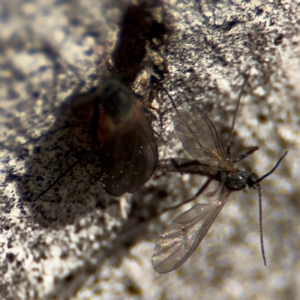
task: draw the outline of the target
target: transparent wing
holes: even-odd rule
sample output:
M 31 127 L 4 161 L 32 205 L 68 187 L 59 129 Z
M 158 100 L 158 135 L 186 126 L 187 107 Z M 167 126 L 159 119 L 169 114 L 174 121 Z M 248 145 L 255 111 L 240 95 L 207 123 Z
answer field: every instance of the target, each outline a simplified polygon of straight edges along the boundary
M 186 151 L 194 158 L 200 162 L 207 165 L 222 166 L 224 169 L 228 163 L 227 159 L 227 155 L 220 138 L 215 127 L 206 114 L 196 106 L 192 105 L 189 110 L 179 110 L 173 120 L 174 128 Z
M 212 224 L 227 201 L 230 194 L 230 191 L 225 187 L 223 187 L 219 200 L 210 204 L 198 204 L 194 206 L 189 210 L 174 219 L 172 223 L 166 227 L 163 233 L 157 242 L 152 259 L 153 268 L 159 273 L 167 273 L 181 266 L 190 256 L 205 236 Z
M 103 183 L 103 187 L 109 194 L 118 196 L 126 192 L 133 193 L 150 178 L 156 168 L 158 159 L 157 148 L 154 135 L 151 127 L 141 107 L 138 106 L 134 109 L 138 110 L 133 120 L 134 124 L 129 130 L 119 131 L 115 133 L 114 137 L 103 144 L 101 156 L 101 182 Z

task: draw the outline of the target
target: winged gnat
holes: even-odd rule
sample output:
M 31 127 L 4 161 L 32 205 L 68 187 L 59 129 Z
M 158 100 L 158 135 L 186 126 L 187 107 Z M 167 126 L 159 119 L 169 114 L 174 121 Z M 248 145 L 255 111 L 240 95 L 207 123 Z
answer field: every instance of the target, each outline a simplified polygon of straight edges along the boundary
M 112 78 L 105 81 L 95 100 L 94 104 L 93 129 L 93 134 L 94 140 L 99 142 L 100 146 L 100 156 L 101 170 L 100 179 L 103 185 L 104 190 L 111 195 L 118 196 L 126 192 L 133 193 L 150 178 L 156 168 L 158 159 L 157 147 L 154 136 L 149 115 L 150 114 L 129 90 L 117 79 Z
M 266 261 L 262 235 L 262 200 L 260 182 L 269 175 L 276 169 L 287 152 L 284 153 L 272 170 L 260 178 L 254 173 L 235 165 L 235 163 L 243 159 L 260 148 L 257 146 L 253 147 L 243 154 L 234 159 L 230 159 L 230 144 L 226 150 L 215 127 L 207 115 L 198 106 L 192 105 L 189 110 L 176 110 L 176 115 L 173 120 L 175 132 L 182 143 L 184 148 L 193 159 L 174 159 L 164 160 L 160 162 L 160 168 L 168 171 L 201 175 L 207 177 L 207 181 L 204 184 L 198 191 L 195 196 L 174 207 L 176 208 L 200 196 L 213 180 L 218 181 L 220 184 L 218 200 L 210 204 L 197 204 L 187 211 L 177 217 L 165 228 L 163 233 L 157 241 L 152 260 L 153 268 L 159 273 L 166 273 L 178 268 L 187 260 L 203 239 L 214 221 L 225 204 L 233 191 L 241 190 L 247 187 L 252 188 L 258 188 L 259 198 L 259 217 L 260 225 L 261 247 L 264 262 L 266 266 Z

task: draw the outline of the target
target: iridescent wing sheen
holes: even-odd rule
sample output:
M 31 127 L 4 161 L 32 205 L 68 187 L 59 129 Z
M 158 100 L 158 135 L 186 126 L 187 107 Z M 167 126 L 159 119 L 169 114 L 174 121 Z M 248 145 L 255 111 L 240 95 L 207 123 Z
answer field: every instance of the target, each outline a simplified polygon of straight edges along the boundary
M 223 167 L 221 168 L 226 169 L 231 165 L 218 133 L 215 127 L 206 114 L 196 106 L 192 105 L 189 110 L 178 110 L 176 115 L 173 120 L 174 128 L 178 137 L 181 141 L 185 149 L 193 158 L 206 165 Z
M 172 221 L 172 223 L 165 228 L 163 233 L 157 241 L 153 256 L 151 261 L 154 269 L 159 273 L 167 273 L 179 267 L 188 259 L 198 246 L 205 236 L 214 221 L 225 204 L 231 192 L 227 188 L 223 186 L 219 200 L 210 204 L 197 204 L 187 211 L 180 215 Z
M 126 192 L 133 193 L 150 178 L 157 166 L 158 157 L 157 148 L 154 135 L 150 124 L 145 114 L 140 106 L 134 106 L 138 113 L 134 114 L 137 117 L 131 121 L 135 123 L 131 124 L 129 130 L 117 131 L 112 139 L 104 142 L 100 155 L 101 163 L 101 180 L 104 190 L 111 195 L 118 196 Z

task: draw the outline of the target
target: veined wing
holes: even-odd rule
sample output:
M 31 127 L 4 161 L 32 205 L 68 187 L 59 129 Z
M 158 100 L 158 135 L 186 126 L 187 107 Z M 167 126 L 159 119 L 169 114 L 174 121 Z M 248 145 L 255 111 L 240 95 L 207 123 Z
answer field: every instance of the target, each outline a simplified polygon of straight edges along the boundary
M 197 204 L 187 211 L 175 218 L 170 225 L 167 226 L 161 236 L 157 241 L 153 256 L 151 261 L 154 269 L 159 273 L 167 273 L 181 266 L 190 256 L 205 236 L 214 221 L 225 204 L 231 192 L 227 188 L 223 186 L 219 200 L 210 204 Z
M 201 163 L 212 166 L 220 166 L 226 169 L 229 162 L 227 160 L 227 155 L 217 131 L 215 127 L 206 114 L 196 106 L 192 105 L 189 110 L 179 110 L 173 120 L 174 128 L 185 149 L 190 155 Z
M 137 107 L 138 112 L 136 115 L 136 119 L 132 120 L 133 124 L 130 130 L 117 132 L 115 133 L 114 138 L 104 142 L 101 157 L 101 181 L 106 192 L 112 195 L 118 196 L 126 192 L 133 193 L 143 184 L 148 180 L 156 169 L 158 158 L 157 148 L 154 135 L 151 127 L 141 107 Z

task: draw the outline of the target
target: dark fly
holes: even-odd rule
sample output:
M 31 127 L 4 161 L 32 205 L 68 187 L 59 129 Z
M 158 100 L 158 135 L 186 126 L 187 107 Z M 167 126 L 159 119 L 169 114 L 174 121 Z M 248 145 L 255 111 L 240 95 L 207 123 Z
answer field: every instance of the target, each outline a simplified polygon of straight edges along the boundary
M 159 273 L 167 273 L 180 267 L 191 255 L 205 236 L 211 226 L 233 191 L 238 191 L 247 187 L 258 189 L 260 214 L 259 215 L 262 253 L 265 266 L 266 262 L 264 251 L 262 233 L 262 199 L 260 182 L 274 171 L 278 166 L 280 162 L 287 153 L 286 151 L 276 164 L 271 171 L 259 178 L 256 174 L 236 165 L 236 163 L 240 161 L 252 153 L 259 149 L 259 147 L 253 147 L 245 153 L 234 159 L 230 158 L 230 142 L 227 148 L 223 144 L 217 131 L 214 125 L 206 114 L 197 105 L 193 105 L 187 110 L 176 110 L 176 115 L 173 120 L 175 132 L 182 143 L 184 148 L 193 159 L 172 159 L 162 161 L 162 168 L 169 171 L 201 175 L 208 177 L 203 186 L 199 189 L 195 196 L 183 203 L 193 200 L 203 193 L 203 192 L 214 179 L 220 183 L 218 191 L 220 192 L 218 201 L 208 204 L 197 204 L 187 211 L 177 217 L 165 228 L 163 233 L 157 241 L 152 260 L 153 268 Z M 235 117 L 234 119 L 231 132 L 233 132 Z M 239 100 L 236 110 L 238 110 Z
M 122 83 L 116 78 L 105 79 L 101 87 L 96 93 L 94 100 L 94 106 L 93 117 L 91 126 L 94 149 L 100 160 L 101 168 L 99 177 L 106 192 L 114 196 L 118 196 L 126 192 L 133 193 L 150 178 L 157 166 L 158 158 L 157 147 L 151 124 L 151 119 L 152 115 Z M 45 190 L 40 193 L 35 199 L 37 199 L 43 195 L 81 160 L 77 160 L 73 164 L 69 165 L 63 173 Z
M 114 196 L 118 196 L 126 192 L 133 193 L 150 178 L 156 168 L 158 159 L 157 147 L 151 124 L 151 114 L 123 84 L 117 79 L 113 78 L 104 82 L 95 99 L 95 103 L 93 121 L 93 134 L 94 138 L 100 145 L 100 150 L 101 170 L 100 179 L 106 192 Z

